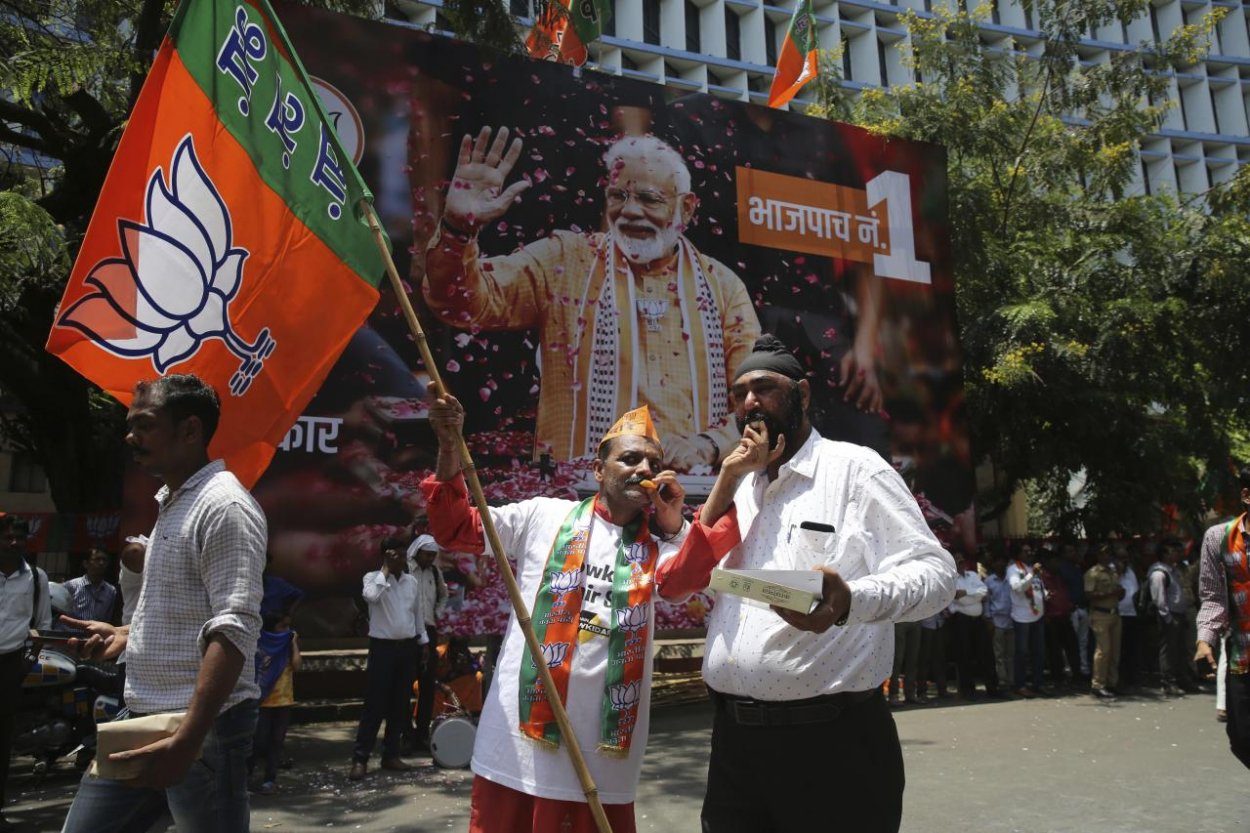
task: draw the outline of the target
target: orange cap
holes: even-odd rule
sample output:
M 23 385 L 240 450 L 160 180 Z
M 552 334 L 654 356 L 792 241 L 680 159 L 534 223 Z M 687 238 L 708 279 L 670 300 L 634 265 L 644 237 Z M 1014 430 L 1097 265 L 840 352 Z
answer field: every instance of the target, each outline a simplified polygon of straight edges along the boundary
M 643 436 L 659 444 L 660 438 L 654 426 L 648 407 L 644 405 L 623 414 L 620 418 L 602 438 L 600 445 L 618 436 L 631 435 Z

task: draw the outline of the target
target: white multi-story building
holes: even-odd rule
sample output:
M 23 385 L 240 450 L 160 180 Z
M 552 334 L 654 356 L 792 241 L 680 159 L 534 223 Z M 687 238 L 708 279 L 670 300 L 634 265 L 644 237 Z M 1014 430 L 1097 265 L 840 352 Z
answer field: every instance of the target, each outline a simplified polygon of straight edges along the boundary
M 1198 22 L 1215 7 L 1228 10 L 1216 29 L 1207 59 L 1170 78 L 1172 106 L 1160 130 L 1143 144 L 1137 188 L 1147 193 L 1165 187 L 1195 194 L 1234 176 L 1239 166 L 1250 162 L 1250 5 L 1222 0 L 1156 0 L 1145 15 L 1125 27 L 1118 22 L 1088 33 L 1081 45 L 1082 60 L 1091 64 L 1106 60 L 1109 55 L 1169 36 L 1178 26 Z M 765 105 L 777 57 L 793 9 L 752 0 L 613 0 L 614 13 L 606 35 L 590 48 L 594 69 Z M 909 8 L 923 15 L 942 0 L 814 0 L 819 42 L 824 50 L 841 48 L 844 84 L 853 90 L 911 82 L 897 45 L 909 38 L 900 18 Z M 1039 51 L 1042 45 L 1031 12 L 1017 0 L 986 0 L 992 3 L 990 14 L 980 28 L 986 48 L 1006 47 L 1011 40 L 1021 49 Z M 438 0 L 399 0 L 398 5 L 412 22 L 447 31 Z M 530 0 L 508 0 L 512 12 L 523 26 L 530 22 Z M 975 6 L 974 0 L 960 0 L 960 5 Z

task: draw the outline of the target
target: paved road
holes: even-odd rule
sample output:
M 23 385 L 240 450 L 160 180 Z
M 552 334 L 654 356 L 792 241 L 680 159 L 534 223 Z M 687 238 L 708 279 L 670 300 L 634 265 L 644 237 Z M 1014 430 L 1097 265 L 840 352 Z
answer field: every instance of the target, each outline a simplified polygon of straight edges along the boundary
M 1201 694 L 1168 700 L 1148 695 L 1106 704 L 1080 695 L 1046 700 L 943 705 L 895 712 L 904 746 L 908 782 L 903 828 L 904 833 L 944 833 L 955 830 L 1007 833 L 1244 833 L 1250 775 L 1228 752 L 1223 724 L 1215 722 L 1213 697 Z M 467 827 L 468 772 L 441 770 L 418 758 L 421 768 L 411 775 L 374 774 L 357 786 L 345 780 L 352 727 L 338 722 L 293 728 L 287 747 L 298 766 L 282 774 L 281 795 L 253 798 L 253 831 L 462 831 Z M 652 735 L 637 804 L 639 831 L 697 833 L 710 733 L 710 707 L 700 704 L 659 709 L 653 717 Z M 30 831 L 57 831 L 77 782 L 69 771 L 61 771 L 41 780 L 19 773 L 9 793 L 20 801 L 9 815 Z

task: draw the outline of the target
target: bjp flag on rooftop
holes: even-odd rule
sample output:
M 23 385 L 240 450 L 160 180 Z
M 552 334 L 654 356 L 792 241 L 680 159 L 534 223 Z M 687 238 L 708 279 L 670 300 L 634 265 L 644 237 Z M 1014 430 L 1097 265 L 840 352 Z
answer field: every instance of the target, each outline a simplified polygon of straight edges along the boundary
M 770 87 L 768 105 L 775 108 L 781 107 L 790 101 L 805 84 L 816 77 L 818 70 L 818 46 L 812 0 L 798 0 L 795 7 L 779 56 L 773 81 Z
M 194 373 L 214 385 L 222 399 L 222 420 L 210 448 L 247 485 L 253 485 L 353 334 L 377 302 L 385 262 L 362 215 L 361 201 L 373 199 L 338 139 L 282 27 L 266 0 L 184 0 L 177 10 L 125 129 L 45 347 L 127 406 L 137 381 L 171 373 Z
M 582 66 L 588 60 L 588 50 L 579 38 L 571 20 L 568 10 L 562 4 L 551 0 L 535 21 L 525 41 L 530 57 L 578 66 Z

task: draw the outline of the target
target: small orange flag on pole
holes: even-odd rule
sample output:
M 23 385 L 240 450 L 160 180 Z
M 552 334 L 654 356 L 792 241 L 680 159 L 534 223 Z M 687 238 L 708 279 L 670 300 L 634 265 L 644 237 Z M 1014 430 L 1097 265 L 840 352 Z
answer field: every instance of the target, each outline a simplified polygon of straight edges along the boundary
M 567 7 L 559 0 L 549 0 L 541 14 L 535 21 L 526 40 L 527 50 L 532 58 L 580 66 L 588 60 L 588 50 L 578 35 Z
M 798 0 L 779 57 L 774 78 L 769 93 L 769 107 L 779 108 L 789 102 L 805 84 L 817 76 L 817 43 L 812 0 Z

